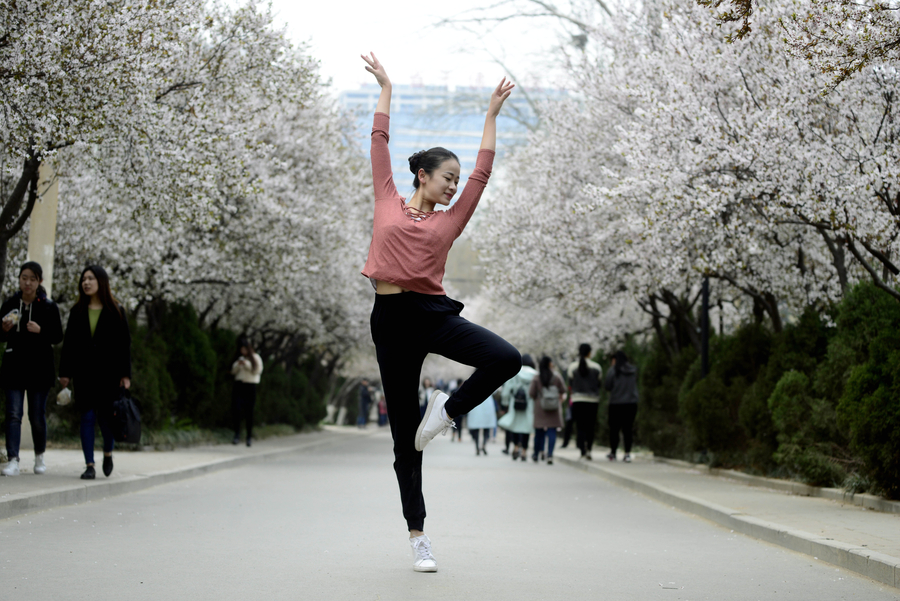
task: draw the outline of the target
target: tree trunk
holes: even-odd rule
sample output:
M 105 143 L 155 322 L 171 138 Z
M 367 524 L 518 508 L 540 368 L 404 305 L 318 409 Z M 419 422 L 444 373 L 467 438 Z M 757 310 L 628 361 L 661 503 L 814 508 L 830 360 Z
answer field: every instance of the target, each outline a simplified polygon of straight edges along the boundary
M 5 201 L 0 216 L 0 245 L 2 249 L 0 259 L 0 290 L 5 282 L 6 270 L 8 259 L 8 245 L 10 240 L 21 231 L 32 211 L 37 198 L 39 171 L 41 160 L 39 153 L 24 161 L 22 171 L 19 180 L 9 196 Z

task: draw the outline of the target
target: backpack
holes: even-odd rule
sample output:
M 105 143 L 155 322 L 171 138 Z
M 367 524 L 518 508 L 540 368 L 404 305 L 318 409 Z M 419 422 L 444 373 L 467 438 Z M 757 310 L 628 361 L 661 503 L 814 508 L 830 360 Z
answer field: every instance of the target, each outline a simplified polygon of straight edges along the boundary
M 556 385 L 552 385 L 547 387 L 543 387 L 540 400 L 541 409 L 548 411 L 555 411 L 559 406 L 559 391 Z
M 514 392 L 513 403 L 513 409 L 517 411 L 525 411 L 527 408 L 527 395 L 525 390 L 523 386 L 521 386 Z

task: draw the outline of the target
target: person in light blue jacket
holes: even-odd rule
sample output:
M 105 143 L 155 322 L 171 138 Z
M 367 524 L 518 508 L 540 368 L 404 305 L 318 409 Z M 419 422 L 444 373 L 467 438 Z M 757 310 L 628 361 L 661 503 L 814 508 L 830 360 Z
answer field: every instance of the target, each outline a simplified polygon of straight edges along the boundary
M 466 424 L 475 443 L 476 449 L 476 455 L 487 455 L 486 444 L 491 435 L 491 431 L 497 426 L 497 421 L 496 406 L 492 395 L 483 402 L 468 413 L 466 419 Z
M 525 462 L 530 434 L 534 427 L 534 411 L 533 402 L 528 394 L 531 382 L 538 373 L 531 355 L 525 354 L 521 356 L 523 365 L 518 374 L 506 382 L 501 389 L 501 404 L 506 404 L 508 412 L 499 419 L 498 426 L 514 434 L 514 450 L 512 454 L 513 461 L 519 458 Z M 520 390 L 524 391 L 525 401 L 525 409 L 516 409 L 515 404 L 516 393 Z

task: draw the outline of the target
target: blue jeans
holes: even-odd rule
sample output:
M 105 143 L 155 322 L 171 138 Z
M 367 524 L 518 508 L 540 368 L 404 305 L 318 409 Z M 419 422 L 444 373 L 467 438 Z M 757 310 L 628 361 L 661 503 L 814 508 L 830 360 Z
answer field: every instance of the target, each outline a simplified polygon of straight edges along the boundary
M 547 450 L 547 456 L 552 458 L 557 436 L 556 428 L 537 428 L 535 431 L 535 442 L 533 456 L 537 456 L 544 451 L 546 437 L 548 449 Z
M 21 440 L 21 426 L 23 415 L 26 389 L 6 390 L 6 410 L 5 414 L 6 424 L 6 441 L 7 457 L 10 459 L 18 457 Z M 27 389 L 28 403 L 28 414 L 30 422 L 35 455 L 43 454 L 46 448 L 46 421 L 45 412 L 48 395 L 48 390 Z
M 110 416 L 107 411 L 89 410 L 81 416 L 80 433 L 82 446 L 86 464 L 94 464 L 94 458 L 95 425 L 98 421 L 103 439 L 103 449 L 104 453 L 112 453 L 114 446 L 114 439 L 109 420 Z

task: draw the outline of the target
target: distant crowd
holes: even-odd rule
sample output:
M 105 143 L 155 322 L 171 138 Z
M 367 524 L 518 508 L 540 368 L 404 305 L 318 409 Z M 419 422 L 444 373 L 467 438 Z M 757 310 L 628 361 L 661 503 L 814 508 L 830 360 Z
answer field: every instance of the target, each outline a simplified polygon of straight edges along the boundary
M 515 460 L 526 461 L 529 455 L 534 462 L 544 461 L 551 466 L 558 436 L 563 436 L 561 447 L 566 448 L 574 438 L 582 460 L 591 461 L 602 389 L 609 393 L 608 413 L 610 453 L 605 458 L 616 461 L 621 434 L 625 462 L 630 462 L 633 442 L 633 425 L 636 417 L 638 397 L 637 370 L 623 351 L 617 351 L 610 358 L 611 365 L 604 375 L 602 367 L 590 358 L 592 349 L 588 343 L 579 346 L 578 359 L 561 372 L 550 357 L 544 355 L 537 366 L 530 354 L 522 354 L 522 369 L 483 402 L 467 413 L 454 418 L 456 426 L 451 432 L 451 441 L 462 441 L 463 431 L 467 429 L 476 448 L 476 455 L 487 455 L 487 442 L 498 440 L 498 430 L 503 430 L 504 442 L 502 452 Z M 382 426 L 389 426 L 386 403 L 383 392 L 364 378 L 359 387 L 357 426 L 364 429 L 370 421 Z M 462 379 L 448 380 L 424 377 L 418 391 L 420 413 L 424 417 L 428 400 L 437 389 L 451 395 L 463 383 Z

